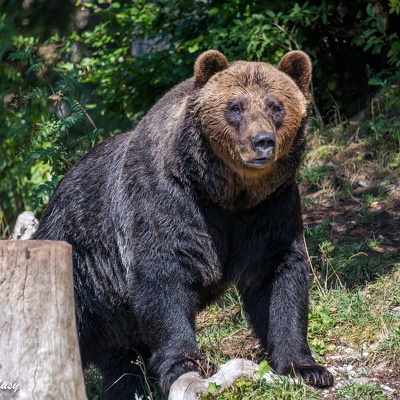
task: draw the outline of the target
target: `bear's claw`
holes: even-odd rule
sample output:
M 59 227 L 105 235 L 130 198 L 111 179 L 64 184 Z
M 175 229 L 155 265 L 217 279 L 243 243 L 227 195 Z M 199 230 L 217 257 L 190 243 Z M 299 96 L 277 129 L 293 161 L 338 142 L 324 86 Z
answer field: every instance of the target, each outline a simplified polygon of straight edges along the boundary
M 330 387 L 334 385 L 334 378 L 331 372 L 321 366 L 317 365 L 311 365 L 309 366 L 303 366 L 299 367 L 299 366 L 295 367 L 295 375 L 302 378 L 308 384 L 315 387 L 320 388 L 325 388 Z
M 185 358 L 177 362 L 170 367 L 169 371 L 165 375 L 161 377 L 159 384 L 162 390 L 166 392 L 177 379 L 183 374 L 192 371 L 198 372 L 202 378 L 207 378 L 211 376 L 217 372 L 218 368 L 214 365 L 208 363 L 206 359 L 202 356 L 196 353 L 196 354 L 191 356 L 185 353 Z

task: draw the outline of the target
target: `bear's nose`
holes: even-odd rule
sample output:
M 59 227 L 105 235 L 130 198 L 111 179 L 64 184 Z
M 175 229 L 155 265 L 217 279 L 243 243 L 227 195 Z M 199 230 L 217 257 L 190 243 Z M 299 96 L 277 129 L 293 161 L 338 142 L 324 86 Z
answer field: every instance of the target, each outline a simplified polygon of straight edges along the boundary
M 273 132 L 263 131 L 262 132 L 258 132 L 252 139 L 253 147 L 254 145 L 255 150 L 263 152 L 272 151 L 274 151 L 273 150 L 275 146 L 275 136 Z

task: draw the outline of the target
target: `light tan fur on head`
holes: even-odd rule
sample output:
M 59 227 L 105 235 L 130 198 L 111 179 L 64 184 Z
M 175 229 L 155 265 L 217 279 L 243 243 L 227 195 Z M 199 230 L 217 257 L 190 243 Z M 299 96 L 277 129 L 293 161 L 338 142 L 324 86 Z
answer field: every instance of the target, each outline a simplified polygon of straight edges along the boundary
M 221 52 L 209 51 L 200 56 L 195 65 L 195 81 L 198 88 L 198 103 L 201 108 L 202 128 L 214 151 L 229 166 L 242 175 L 253 176 L 265 174 L 273 166 L 275 161 L 288 153 L 302 121 L 307 115 L 309 99 L 308 88 L 311 77 L 311 62 L 306 54 L 298 51 L 290 52 L 283 57 L 277 69 L 267 63 L 238 61 L 229 65 Z M 275 155 L 264 162 L 254 144 L 255 136 L 261 132 L 267 132 L 275 138 Z

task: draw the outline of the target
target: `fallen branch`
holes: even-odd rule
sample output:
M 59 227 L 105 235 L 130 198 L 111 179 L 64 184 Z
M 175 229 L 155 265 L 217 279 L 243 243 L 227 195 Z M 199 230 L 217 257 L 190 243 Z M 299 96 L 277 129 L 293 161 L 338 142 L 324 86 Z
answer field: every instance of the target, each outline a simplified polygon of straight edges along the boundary
M 172 385 L 169 395 L 169 400 L 198 400 L 201 396 L 205 396 L 210 383 L 214 383 L 219 386 L 221 386 L 221 390 L 230 385 L 240 378 L 247 378 L 254 381 L 258 381 L 258 365 L 250 360 L 242 359 L 233 359 L 222 365 L 219 371 L 208 379 L 203 379 L 197 372 L 189 372 L 179 377 Z M 272 372 L 268 372 L 263 375 L 263 380 L 265 380 L 269 383 L 272 383 L 280 377 Z

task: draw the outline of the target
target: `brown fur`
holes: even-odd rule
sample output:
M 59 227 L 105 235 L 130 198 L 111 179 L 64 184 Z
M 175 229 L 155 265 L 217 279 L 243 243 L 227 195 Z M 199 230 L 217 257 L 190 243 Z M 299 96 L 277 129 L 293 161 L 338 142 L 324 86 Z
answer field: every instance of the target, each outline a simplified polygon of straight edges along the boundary
M 194 68 L 194 77 L 183 82 L 169 92 L 154 106 L 133 131 L 113 137 L 97 146 L 72 168 L 60 183 L 42 217 L 35 238 L 68 241 L 73 247 L 74 283 L 79 338 L 83 365 L 95 364 L 103 374 L 106 399 L 130 400 L 142 389 L 140 380 L 141 368 L 133 362 L 139 353 L 145 361 L 147 369 L 166 391 L 181 374 L 207 365 L 195 341 L 195 318 L 198 311 L 220 296 L 230 283 L 236 283 L 252 325 L 267 353 L 273 368 L 280 374 L 294 373 L 317 387 L 332 386 L 334 377 L 313 359 L 307 341 L 308 285 L 307 253 L 304 242 L 300 199 L 295 177 L 304 150 L 309 111 L 308 85 L 311 77 L 311 65 L 307 55 L 294 51 L 284 57 L 278 69 L 268 64 L 240 61 L 229 64 L 220 52 L 210 51 L 200 56 Z
M 280 158 L 289 152 L 295 136 L 303 119 L 307 114 L 309 100 L 299 89 L 294 81 L 287 76 L 286 71 L 290 71 L 290 57 L 287 57 L 281 68 L 281 72 L 267 63 L 251 63 L 243 61 L 238 61 L 211 77 L 201 90 L 197 100 L 202 118 L 203 131 L 208 138 L 214 151 L 234 170 L 242 176 L 250 177 L 263 176 L 270 172 L 272 165 L 258 169 L 248 165 L 245 161 L 256 155 L 250 138 L 260 131 L 272 131 L 276 134 L 277 146 L 276 158 Z M 238 133 L 236 128 L 227 124 L 224 114 L 226 110 L 227 102 L 236 99 L 241 104 L 244 114 L 244 121 Z M 284 119 L 277 130 L 273 125 L 269 108 L 276 102 L 281 103 L 285 111 Z M 306 79 L 310 83 L 311 75 L 311 68 L 306 76 L 301 77 L 302 85 Z M 304 55 L 305 59 L 309 61 L 308 57 Z M 195 74 L 195 80 L 199 79 Z
M 208 78 L 190 100 L 193 105 L 193 111 L 201 122 L 201 130 L 208 140 L 214 153 L 226 164 L 226 175 L 224 187 L 210 194 L 215 201 L 231 209 L 240 206 L 252 207 L 270 195 L 295 172 L 301 155 L 306 126 L 299 128 L 308 120 L 310 108 L 310 96 L 306 87 L 302 92 L 289 74 L 291 74 L 304 85 L 311 80 L 311 63 L 307 55 L 301 52 L 287 53 L 278 69 L 266 63 L 254 63 L 242 61 L 225 64 L 225 57 L 217 51 L 210 51 L 201 55 L 195 65 L 195 82 L 203 81 L 203 77 L 209 73 L 209 69 L 203 64 L 212 57 L 219 59 L 211 65 L 220 65 L 221 69 Z M 257 156 L 251 139 L 260 131 L 272 131 L 277 141 L 274 157 L 275 162 L 270 162 L 264 165 L 256 165 L 246 162 Z M 243 119 L 239 127 L 228 123 L 226 116 L 228 104 L 233 101 L 239 102 L 243 113 Z M 273 124 L 271 107 L 278 103 L 283 109 L 283 117 L 278 125 Z M 304 76 L 296 76 L 298 62 L 304 66 Z M 235 199 L 244 196 L 243 200 L 238 203 Z M 297 134 L 296 145 L 292 144 Z M 206 188 L 212 186 L 205 183 Z
M 197 88 L 201 88 L 209 80 L 211 76 L 220 71 L 228 67 L 228 63 L 225 57 L 219 52 L 215 50 L 211 50 L 201 54 L 197 60 L 194 66 L 195 85 Z
M 308 56 L 304 53 L 300 51 L 293 51 L 286 54 L 282 59 L 279 64 L 278 69 L 290 76 L 302 92 L 306 95 L 308 95 L 308 91 L 312 69 L 312 65 L 310 60 Z

